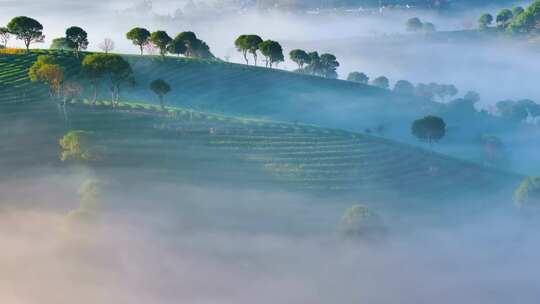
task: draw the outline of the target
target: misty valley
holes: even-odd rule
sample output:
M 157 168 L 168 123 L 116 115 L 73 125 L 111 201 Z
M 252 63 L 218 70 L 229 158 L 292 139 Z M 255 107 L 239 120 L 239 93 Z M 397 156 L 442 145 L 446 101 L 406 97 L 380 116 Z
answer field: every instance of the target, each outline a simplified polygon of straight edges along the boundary
M 540 1 L 453 0 L 164 0 L 124 1 L 24 0 L 4 3 L 0 23 L 0 303 L 18 304 L 107 303 L 382 303 L 538 303 L 539 296 L 537 252 L 540 245 L 540 94 L 536 74 L 540 68 Z

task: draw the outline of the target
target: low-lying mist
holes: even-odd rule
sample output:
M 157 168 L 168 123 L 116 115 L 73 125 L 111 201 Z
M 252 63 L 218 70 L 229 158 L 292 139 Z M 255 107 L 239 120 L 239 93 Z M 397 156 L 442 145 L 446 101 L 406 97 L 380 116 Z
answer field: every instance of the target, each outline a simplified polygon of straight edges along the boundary
M 0 269 L 0 301 L 7 303 L 108 303 L 115 302 L 138 303 L 274 303 L 278 302 L 311 303 L 431 303 L 435 300 L 441 303 L 471 302 L 480 303 L 532 303 L 539 296 L 535 284 L 538 269 L 535 262 L 539 241 L 533 226 L 511 212 L 486 211 L 483 216 L 461 221 L 435 214 L 418 215 L 414 221 L 415 228 L 406 228 L 381 212 L 389 233 L 377 240 L 348 239 L 338 235 L 336 227 L 346 203 L 322 204 L 315 199 L 299 194 L 241 189 L 223 189 L 149 182 L 134 185 L 130 181 L 114 182 L 109 178 L 101 180 L 89 171 L 74 170 L 69 173 L 55 173 L 5 181 L 0 188 L 2 195 L 0 203 Z M 441 223 L 432 225 L 422 218 L 441 217 Z

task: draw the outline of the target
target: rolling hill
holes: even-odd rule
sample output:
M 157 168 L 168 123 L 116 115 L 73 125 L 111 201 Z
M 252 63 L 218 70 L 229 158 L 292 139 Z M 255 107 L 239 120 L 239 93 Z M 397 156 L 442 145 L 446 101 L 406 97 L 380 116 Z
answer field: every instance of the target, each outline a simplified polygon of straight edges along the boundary
M 25 75 L 31 61 L 36 59 L 34 54 L 30 56 L 22 55 L 0 55 L 0 121 L 3 146 L 0 163 L 5 171 L 19 171 L 26 167 L 39 166 L 65 167 L 59 160 L 58 139 L 69 130 L 87 130 L 96 135 L 98 145 L 105 148 L 103 161 L 87 164 L 101 172 L 135 170 L 141 174 L 141 178 L 165 178 L 187 183 L 280 189 L 333 197 L 351 197 L 362 200 L 385 201 L 396 199 L 402 201 L 451 200 L 461 197 L 506 191 L 518 182 L 519 176 L 487 168 L 411 146 L 364 134 L 300 123 L 283 122 L 195 111 L 184 107 L 168 107 L 165 112 L 152 104 L 124 101 L 114 110 L 108 101 L 99 101 L 95 106 L 87 101 L 70 101 L 65 112 L 49 99 L 44 88 L 30 83 Z M 226 64 L 195 60 L 192 69 L 200 66 L 212 78 L 212 70 Z M 74 59 L 67 53 L 54 53 L 60 62 L 69 66 L 68 73 L 76 74 Z M 363 87 L 337 81 L 320 79 L 310 80 L 329 86 L 350 86 L 356 90 Z M 265 74 L 261 71 L 261 78 L 271 80 L 274 74 L 278 78 L 299 77 L 288 73 L 275 71 Z M 141 57 L 140 62 L 134 65 L 137 75 L 150 71 Z M 136 87 L 128 94 L 137 100 L 143 100 L 150 95 L 134 95 L 144 88 Z M 233 66 L 238 79 L 246 79 L 240 68 Z M 202 95 L 204 85 L 198 86 L 192 81 L 192 92 L 199 90 Z M 374 94 L 383 94 L 374 89 L 364 88 Z M 180 66 L 189 60 L 179 60 Z M 155 59 L 147 59 L 151 66 Z M 170 96 L 169 101 L 179 97 Z M 173 83 L 174 90 L 180 91 Z

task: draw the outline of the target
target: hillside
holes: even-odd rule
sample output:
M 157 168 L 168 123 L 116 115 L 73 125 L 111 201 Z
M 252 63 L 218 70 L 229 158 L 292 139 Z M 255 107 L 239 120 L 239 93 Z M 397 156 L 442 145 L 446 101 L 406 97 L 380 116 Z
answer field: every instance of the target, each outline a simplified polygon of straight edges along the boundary
M 0 83 L 3 88 L 0 95 L 2 130 L 0 135 L 5 147 L 2 151 L 2 165 L 5 169 L 19 171 L 24 167 L 45 166 L 61 167 L 66 165 L 59 161 L 58 139 L 69 130 L 84 130 L 93 132 L 98 138 L 96 145 L 104 147 L 105 156 L 101 162 L 87 164 L 99 171 L 106 172 L 134 169 L 148 174 L 187 183 L 220 185 L 225 184 L 270 188 L 311 193 L 324 196 L 333 195 L 352 197 L 364 200 L 384 200 L 399 198 L 402 202 L 429 199 L 454 199 L 458 196 L 463 197 L 512 188 L 519 177 L 410 146 L 363 134 L 305 124 L 252 119 L 199 112 L 180 107 L 168 107 L 165 112 L 153 105 L 130 102 L 122 102 L 117 109 L 112 109 L 109 102 L 101 101 L 96 105 L 79 101 L 69 102 L 65 113 L 48 99 L 41 87 L 31 84 L 24 76 L 30 59 L 23 56 L 1 56 L 0 61 Z M 69 64 L 71 56 L 58 56 L 60 60 Z
M 95 106 L 85 100 L 74 100 L 68 103 L 65 110 L 50 100 L 44 87 L 28 82 L 27 69 L 37 55 L 0 55 L 0 139 L 4 143 L 0 153 L 0 166 L 9 178 L 31 174 L 36 170 L 60 172 L 81 167 L 105 178 L 143 185 L 149 181 L 220 188 L 261 189 L 313 196 L 329 204 L 340 204 L 358 201 L 401 217 L 407 214 L 413 217 L 421 209 L 436 210 L 436 214 L 482 212 L 486 206 L 503 205 L 511 208 L 509 201 L 513 190 L 521 180 L 520 176 L 488 168 L 412 146 L 395 142 L 366 134 L 302 123 L 283 122 L 237 115 L 227 115 L 193 110 L 188 107 L 169 106 L 164 112 L 156 105 L 145 103 L 140 97 L 128 102 L 124 93 L 121 104 L 113 110 L 108 100 L 100 100 Z M 103 149 L 103 157 L 99 162 L 77 163 L 60 161 L 60 148 L 57 141 L 70 130 L 83 130 L 91 132 L 96 138 L 95 145 Z M 54 52 L 57 60 L 67 67 L 68 77 L 77 75 L 77 62 L 70 53 Z M 130 94 L 144 90 L 145 85 L 138 78 L 136 86 L 129 89 Z M 310 80 L 313 78 L 277 71 L 270 73 Z M 211 67 L 216 63 L 194 61 Z M 143 74 L 136 64 L 135 71 L 137 75 Z M 107 97 L 105 88 L 100 97 Z M 248 77 L 239 72 L 238 78 Z M 340 85 L 341 81 L 328 81 Z M 193 84 L 195 90 L 204 91 Z
M 370 86 L 340 80 L 326 79 L 274 69 L 221 62 L 184 58 L 168 57 L 164 60 L 157 56 L 131 56 L 124 56 L 134 68 L 136 85 L 131 87 L 123 87 L 121 97 L 125 100 L 138 100 L 148 102 L 157 101 L 155 96 L 148 88 L 149 83 L 157 78 L 161 78 L 170 83 L 174 89 L 166 98 L 168 104 L 231 115 L 247 115 L 270 119 L 313 123 L 338 128 L 344 128 L 358 131 L 392 120 L 408 120 L 417 117 L 419 105 L 426 106 L 426 102 L 409 97 L 397 95 L 389 91 Z M 35 51 L 29 56 L 16 56 L 21 69 L 28 68 L 39 54 L 50 54 L 54 56 L 75 75 L 80 64 L 66 53 L 61 51 Z M 107 86 L 101 86 L 100 98 L 108 98 L 110 93 Z

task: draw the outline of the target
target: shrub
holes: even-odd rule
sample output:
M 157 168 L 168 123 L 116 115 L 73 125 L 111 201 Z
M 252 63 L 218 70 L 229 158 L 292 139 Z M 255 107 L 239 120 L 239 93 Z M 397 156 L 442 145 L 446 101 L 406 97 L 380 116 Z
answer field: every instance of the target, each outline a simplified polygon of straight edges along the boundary
M 385 233 L 385 229 L 381 219 L 378 215 L 372 212 L 366 207 L 362 205 L 356 204 L 347 209 L 340 221 L 339 226 L 341 233 L 349 237 L 354 237 L 371 238 L 380 236 Z
M 24 49 L 14 48 L 3 48 L 5 49 L 0 49 L 0 54 L 10 55 L 14 55 L 23 54 L 25 53 Z
M 79 130 L 70 131 L 59 140 L 59 144 L 62 150 L 59 158 L 63 161 L 97 161 L 102 159 L 103 150 L 104 149 L 95 145 L 95 137 L 93 133 Z
M 519 185 L 514 194 L 514 200 L 516 204 L 520 209 L 528 207 L 529 208 L 533 207 L 538 208 L 540 205 L 540 177 L 528 177 Z

